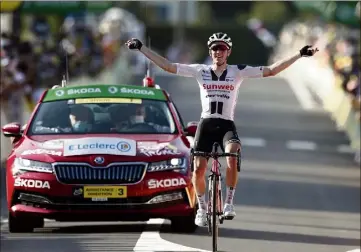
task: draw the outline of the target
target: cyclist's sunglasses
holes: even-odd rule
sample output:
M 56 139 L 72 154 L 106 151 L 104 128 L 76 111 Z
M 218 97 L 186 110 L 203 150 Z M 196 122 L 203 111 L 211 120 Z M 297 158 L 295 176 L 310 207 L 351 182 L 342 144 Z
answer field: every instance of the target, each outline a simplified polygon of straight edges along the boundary
M 212 51 L 216 51 L 221 50 L 219 51 L 224 51 L 228 50 L 228 47 L 224 45 L 216 45 L 212 47 L 211 48 Z

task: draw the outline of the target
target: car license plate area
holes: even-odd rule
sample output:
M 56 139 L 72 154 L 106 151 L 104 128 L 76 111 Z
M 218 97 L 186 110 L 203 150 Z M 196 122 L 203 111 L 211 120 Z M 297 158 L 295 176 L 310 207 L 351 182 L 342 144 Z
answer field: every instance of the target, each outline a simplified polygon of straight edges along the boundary
M 113 199 L 126 198 L 127 196 L 127 187 L 125 186 L 84 186 L 83 193 L 85 199 L 90 199 L 93 201 L 106 201 L 109 199 Z

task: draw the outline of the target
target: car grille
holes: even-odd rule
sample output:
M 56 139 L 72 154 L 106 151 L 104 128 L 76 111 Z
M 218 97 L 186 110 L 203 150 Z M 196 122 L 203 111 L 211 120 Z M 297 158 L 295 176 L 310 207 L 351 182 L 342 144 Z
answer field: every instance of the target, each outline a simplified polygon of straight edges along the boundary
M 141 181 L 144 177 L 147 165 L 144 163 L 134 163 L 112 164 L 107 167 L 94 167 L 88 164 L 82 163 L 74 163 L 70 164 L 68 163 L 64 164 L 58 163 L 54 165 L 55 173 L 59 182 L 66 184 L 134 184 Z

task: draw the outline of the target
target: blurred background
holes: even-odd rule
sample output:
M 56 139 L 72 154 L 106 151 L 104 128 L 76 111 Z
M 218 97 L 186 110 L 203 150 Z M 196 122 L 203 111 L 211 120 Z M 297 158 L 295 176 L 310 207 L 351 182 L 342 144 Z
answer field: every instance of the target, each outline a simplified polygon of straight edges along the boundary
M 309 2 L 298 1 L 250 2 L 216 1 L 180 1 L 126 1 L 122 2 L 110 1 L 74 1 L 70 2 L 52 1 L 1 1 L 1 102 L 2 124 L 13 121 L 24 122 L 36 103 L 44 89 L 60 83 L 65 71 L 66 62 L 64 52 L 58 48 L 61 43 L 65 46 L 68 56 L 69 76 L 72 83 L 82 80 L 84 82 L 104 82 L 141 84 L 136 76 L 144 76 L 146 69 L 146 59 L 139 53 L 130 52 L 123 46 L 125 41 L 132 37 L 137 37 L 147 44 L 152 43 L 150 47 L 173 62 L 188 63 L 210 63 L 206 46 L 207 39 L 213 32 L 222 31 L 228 33 L 232 38 L 234 45 L 233 51 L 229 64 L 246 63 L 252 65 L 265 65 L 299 49 L 307 43 L 317 45 L 321 50 L 315 58 L 317 67 L 328 73 L 328 81 L 319 76 L 320 71 L 302 69 L 309 74 L 308 78 L 321 79 L 322 85 L 319 80 L 309 83 L 309 88 L 324 98 L 336 84 L 350 97 L 349 101 L 354 109 L 360 111 L 360 50 L 359 3 L 350 1 L 334 2 L 313 1 Z M 166 74 L 158 68 L 154 68 L 154 75 Z

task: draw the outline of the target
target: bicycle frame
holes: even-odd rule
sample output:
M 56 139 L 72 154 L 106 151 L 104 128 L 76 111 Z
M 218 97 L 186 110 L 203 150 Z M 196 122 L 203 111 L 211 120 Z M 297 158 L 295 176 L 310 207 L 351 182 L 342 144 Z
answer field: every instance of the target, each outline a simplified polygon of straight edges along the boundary
M 193 171 L 193 157 L 196 156 L 210 157 L 213 159 L 212 162 L 211 173 L 208 177 L 208 197 L 207 216 L 208 230 L 212 237 L 212 243 L 213 251 L 217 251 L 218 224 L 222 224 L 225 217 L 224 217 L 222 208 L 223 202 L 222 187 L 221 183 L 222 179 L 220 169 L 219 170 L 220 164 L 217 158 L 221 157 L 230 156 L 237 157 L 237 171 L 240 172 L 240 150 L 237 151 L 237 153 L 223 153 L 221 154 L 217 152 L 219 144 L 215 142 L 212 147 L 212 152 L 210 153 L 203 152 L 191 150 L 191 166 Z
M 222 180 L 221 173 L 219 168 L 220 164 L 216 155 L 212 161 L 211 173 L 208 178 L 209 182 L 208 189 L 208 208 L 207 215 L 208 231 L 211 236 L 212 234 L 212 245 L 213 251 L 217 251 L 217 246 L 218 228 L 219 224 L 223 224 L 223 218 L 224 220 L 222 207 L 223 203 L 222 194 L 222 186 L 221 184 Z
M 213 186 L 212 182 L 213 182 L 214 179 L 216 182 L 216 187 L 215 191 L 217 192 L 217 198 L 216 203 L 217 203 L 216 207 L 217 211 L 216 213 L 220 220 L 221 225 L 223 222 L 223 216 L 222 218 L 223 212 L 222 207 L 223 203 L 222 186 L 222 176 L 220 170 L 220 164 L 217 156 L 215 156 L 212 161 L 211 173 L 208 177 L 209 183 L 209 195 L 211 195 Z M 212 211 L 212 207 L 211 200 L 209 200 L 207 204 L 211 207 L 209 212 L 211 215 Z M 208 198 L 211 199 L 211 197 Z

